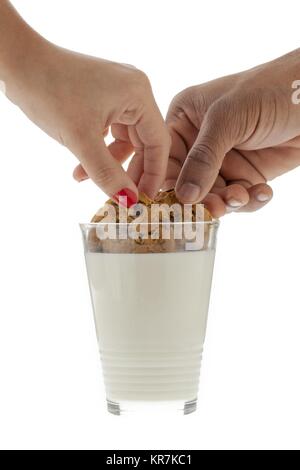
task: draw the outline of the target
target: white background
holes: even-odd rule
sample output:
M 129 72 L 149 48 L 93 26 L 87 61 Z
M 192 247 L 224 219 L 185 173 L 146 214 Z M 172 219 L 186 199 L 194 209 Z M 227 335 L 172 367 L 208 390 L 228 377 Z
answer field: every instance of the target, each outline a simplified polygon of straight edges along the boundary
M 222 220 L 201 378 L 198 412 L 190 416 L 151 420 L 111 416 L 107 413 L 78 223 L 87 221 L 104 200 L 104 196 L 91 182 L 75 183 L 70 176 L 76 160 L 67 150 L 45 135 L 1 94 L 0 99 L 0 199 L 1 203 L 0 264 L 1 289 L 0 302 L 0 448 L 9 449 L 300 449 L 300 376 L 300 304 L 299 295 L 300 225 L 299 220 L 300 174 L 299 169 L 273 182 L 274 198 L 270 205 L 259 213 L 228 216 Z M 256 2 L 169 0 L 148 2 L 137 0 L 83 1 L 51 0 L 14 0 L 14 4 L 29 23 L 48 39 L 65 47 L 117 61 L 131 63 L 146 71 L 151 79 L 157 100 L 164 114 L 172 96 L 185 87 L 256 65 L 299 47 L 299 2 Z

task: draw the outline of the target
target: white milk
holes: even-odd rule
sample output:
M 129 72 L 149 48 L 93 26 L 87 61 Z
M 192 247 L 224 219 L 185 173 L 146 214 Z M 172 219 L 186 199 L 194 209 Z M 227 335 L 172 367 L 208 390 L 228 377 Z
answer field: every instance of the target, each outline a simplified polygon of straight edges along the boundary
M 86 259 L 98 338 L 103 367 L 107 398 L 112 401 L 145 400 L 149 401 L 166 400 L 194 400 L 197 396 L 201 357 L 205 333 L 215 250 L 169 253 L 134 254 L 86 253 Z

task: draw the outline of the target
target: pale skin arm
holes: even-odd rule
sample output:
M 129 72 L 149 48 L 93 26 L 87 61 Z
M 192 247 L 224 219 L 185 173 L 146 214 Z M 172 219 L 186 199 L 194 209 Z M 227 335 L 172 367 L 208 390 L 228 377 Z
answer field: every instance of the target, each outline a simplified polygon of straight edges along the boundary
M 33 30 L 18 14 L 8 1 L 0 0 L 0 79 L 5 88 L 7 97 L 13 102 L 36 124 L 49 135 L 65 146 L 76 155 L 80 162 L 74 173 L 74 178 L 80 181 L 89 177 L 111 197 L 117 200 L 119 194 L 128 196 L 128 204 L 135 202 L 141 190 L 153 198 L 164 181 L 170 145 L 170 138 L 165 124 L 153 96 L 149 80 L 145 74 L 134 67 L 84 55 L 61 48 L 47 41 Z M 121 165 L 133 152 L 142 165 L 139 181 L 134 181 L 123 169 Z M 115 141 L 106 147 L 104 139 L 110 127 Z
M 173 100 L 168 111 L 167 122 L 172 139 L 172 143 L 165 187 L 176 187 L 177 196 L 184 202 L 203 201 L 217 218 L 230 211 L 252 211 L 263 207 L 272 197 L 272 190 L 267 182 L 291 170 L 300 165 L 300 48 L 273 61 L 243 72 L 189 88 L 178 94 Z

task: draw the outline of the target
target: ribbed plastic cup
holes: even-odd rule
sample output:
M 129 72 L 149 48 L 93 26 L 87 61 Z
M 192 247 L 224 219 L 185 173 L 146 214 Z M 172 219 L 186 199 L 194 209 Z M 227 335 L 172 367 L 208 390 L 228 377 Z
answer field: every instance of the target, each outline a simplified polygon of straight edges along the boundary
M 203 232 L 202 242 L 193 246 L 186 240 L 170 240 L 163 245 L 157 242 L 145 245 L 143 249 L 137 249 L 137 242 L 132 240 L 99 240 L 96 236 L 99 224 L 81 224 L 85 250 L 86 264 L 106 392 L 108 411 L 116 415 L 127 413 L 173 413 L 188 414 L 196 410 L 201 361 L 206 327 L 213 270 L 218 222 L 197 222 Z

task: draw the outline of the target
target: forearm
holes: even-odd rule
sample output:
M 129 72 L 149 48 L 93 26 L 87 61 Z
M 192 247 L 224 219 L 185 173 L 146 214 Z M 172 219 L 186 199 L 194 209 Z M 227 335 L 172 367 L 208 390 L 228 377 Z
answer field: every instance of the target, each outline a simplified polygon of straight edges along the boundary
M 8 0 L 0 0 L 0 79 L 5 85 L 7 91 L 12 90 L 10 94 L 15 95 L 15 89 L 21 85 L 29 82 L 35 68 L 35 64 L 43 57 L 42 51 L 47 42 L 26 23 L 20 16 Z

